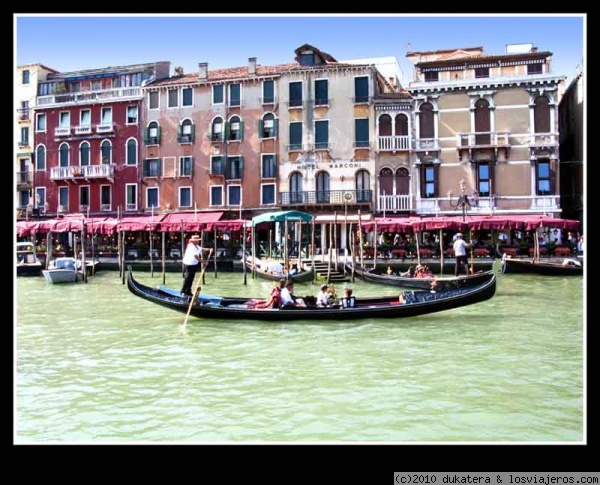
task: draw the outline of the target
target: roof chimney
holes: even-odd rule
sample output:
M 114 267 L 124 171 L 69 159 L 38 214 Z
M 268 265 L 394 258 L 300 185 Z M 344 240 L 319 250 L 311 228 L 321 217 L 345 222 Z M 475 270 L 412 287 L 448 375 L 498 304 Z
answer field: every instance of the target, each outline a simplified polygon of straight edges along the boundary
M 391 86 L 396 87 L 395 83 L 395 79 L 392 75 L 392 77 L 389 77 L 388 80 Z
M 257 74 L 256 73 L 256 69 L 257 59 L 256 57 L 250 57 L 248 60 L 249 63 L 248 68 L 248 74 L 253 75 Z
M 198 64 L 199 68 L 199 79 L 202 80 L 206 80 L 208 77 L 208 64 L 207 62 L 203 62 Z

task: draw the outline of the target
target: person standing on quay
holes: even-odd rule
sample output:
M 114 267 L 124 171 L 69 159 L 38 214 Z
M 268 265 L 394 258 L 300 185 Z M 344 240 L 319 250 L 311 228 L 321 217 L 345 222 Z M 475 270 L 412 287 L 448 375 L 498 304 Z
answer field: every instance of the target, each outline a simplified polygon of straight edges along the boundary
M 461 265 L 464 264 L 466 271 L 467 276 L 469 272 L 467 254 L 465 250 L 471 247 L 471 243 L 466 243 L 463 239 L 462 233 L 456 233 L 456 239 L 453 244 L 454 255 L 456 259 L 455 268 L 455 276 L 459 276 Z
M 181 296 L 193 296 L 192 289 L 193 282 L 201 259 L 202 251 L 207 249 L 200 246 L 201 239 L 200 236 L 196 234 L 191 237 L 186 248 L 183 259 L 184 271 L 184 281 L 181 290 Z

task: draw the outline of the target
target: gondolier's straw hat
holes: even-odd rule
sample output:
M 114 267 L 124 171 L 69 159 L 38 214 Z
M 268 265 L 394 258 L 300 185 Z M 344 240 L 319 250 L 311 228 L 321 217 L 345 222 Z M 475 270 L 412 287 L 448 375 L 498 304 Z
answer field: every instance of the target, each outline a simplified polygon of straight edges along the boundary
M 456 234 L 456 237 L 458 237 L 462 238 L 463 236 L 463 234 L 459 232 L 459 233 Z
M 200 236 L 198 235 L 194 235 L 190 238 L 190 242 L 200 242 L 201 240 Z

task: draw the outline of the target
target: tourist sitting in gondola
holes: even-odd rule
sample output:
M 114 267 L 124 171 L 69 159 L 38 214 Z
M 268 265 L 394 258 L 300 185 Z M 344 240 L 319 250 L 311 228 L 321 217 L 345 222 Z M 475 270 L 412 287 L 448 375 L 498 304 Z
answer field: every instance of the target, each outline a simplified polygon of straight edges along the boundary
M 316 306 L 321 308 L 326 307 L 330 307 L 329 296 L 330 296 L 328 290 L 329 288 L 327 284 L 322 284 L 320 288 L 320 290 L 316 297 Z
M 287 279 L 281 278 L 278 283 L 272 290 L 269 299 L 263 300 L 252 300 L 248 303 L 248 307 L 252 309 L 279 308 L 281 308 L 282 304 L 281 295 L 281 290 L 285 287 Z
M 302 298 L 298 298 L 294 296 L 293 292 L 294 288 L 294 282 L 291 280 L 286 283 L 285 287 L 281 289 L 281 298 L 282 308 L 299 307 L 304 307 L 306 306 Z
M 419 264 L 418 264 L 415 269 L 415 273 L 414 273 L 413 277 L 418 278 L 430 278 L 434 275 L 433 274 L 430 269 L 426 266 Z

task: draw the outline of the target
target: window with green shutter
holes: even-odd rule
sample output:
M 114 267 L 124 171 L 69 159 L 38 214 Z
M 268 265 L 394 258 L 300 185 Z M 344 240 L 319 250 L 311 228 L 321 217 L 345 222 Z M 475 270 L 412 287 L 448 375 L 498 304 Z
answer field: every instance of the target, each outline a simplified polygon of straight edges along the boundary
M 232 156 L 227 158 L 225 170 L 225 179 L 229 180 L 236 179 L 243 179 L 243 156 Z
M 161 170 L 161 159 L 144 159 L 144 166 L 143 177 L 159 177 L 162 175 Z

